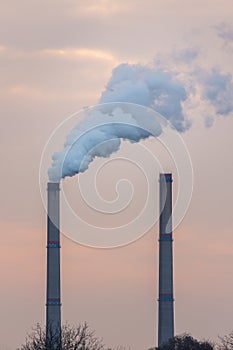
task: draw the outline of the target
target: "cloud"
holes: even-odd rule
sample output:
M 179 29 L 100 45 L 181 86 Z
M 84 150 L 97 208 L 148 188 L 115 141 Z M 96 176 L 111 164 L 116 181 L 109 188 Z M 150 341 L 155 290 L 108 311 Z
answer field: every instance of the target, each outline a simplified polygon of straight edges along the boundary
M 5 46 L 0 46 L 0 54 L 2 57 L 19 58 L 36 58 L 36 57 L 40 58 L 44 57 L 44 58 L 48 57 L 57 58 L 72 59 L 76 60 L 80 58 L 99 60 L 105 61 L 109 61 L 113 64 L 118 64 L 118 60 L 110 52 L 98 49 L 85 47 L 72 47 L 70 48 L 64 47 L 45 49 L 33 49 L 29 50 L 25 49 L 13 48 Z
M 94 2 L 91 0 L 87 0 L 84 2 L 79 2 L 81 3 L 74 2 L 75 13 L 76 12 L 80 17 L 80 15 L 85 16 L 103 17 L 114 15 L 123 12 L 127 9 L 129 9 L 129 5 L 126 4 L 126 2 L 119 1 L 117 2 L 113 2 L 110 0 L 98 0 L 98 2 Z
M 187 47 L 189 48 L 185 48 L 178 51 L 174 51 L 173 56 L 174 61 L 182 63 L 184 63 L 188 64 L 192 62 L 196 59 L 198 58 L 200 51 L 199 53 L 199 49 L 192 47 Z
M 187 97 L 181 104 L 183 114 L 193 120 L 198 115 L 204 119 L 205 126 L 209 128 L 213 125 L 216 116 L 225 116 L 230 115 L 233 111 L 233 83 L 232 76 L 229 72 L 225 72 L 218 67 L 214 67 L 210 65 L 206 66 L 206 62 L 199 58 L 201 50 L 197 48 L 184 48 L 180 50 L 174 50 L 166 55 L 162 55 L 155 59 L 154 64 L 159 66 L 163 70 L 171 73 L 185 90 Z
M 221 115 L 227 115 L 233 112 L 233 85 L 232 78 L 231 74 L 222 73 L 218 68 L 214 68 L 210 71 L 199 70 L 198 75 L 199 80 L 202 85 L 202 98 L 210 102 L 215 108 L 216 114 Z
M 214 122 L 214 118 L 210 116 L 206 116 L 205 119 L 205 126 L 208 128 L 212 127 L 212 126 Z
M 16 100 L 23 100 L 27 101 L 29 98 L 31 102 L 32 101 L 40 101 L 40 102 L 61 100 L 66 101 L 77 100 L 77 95 L 82 98 L 88 97 L 94 99 L 95 95 L 92 95 L 91 92 L 86 90 L 82 91 L 67 91 L 60 88 L 51 90 L 48 86 L 48 88 L 44 87 L 44 88 L 37 86 L 22 84 L 16 84 L 0 90 L 2 96 L 7 97 L 13 98 Z
M 39 51 L 39 54 L 58 57 L 56 58 L 73 59 L 82 58 L 82 57 L 90 59 L 108 61 L 112 62 L 112 64 L 117 64 L 118 61 L 116 59 L 110 52 L 107 52 L 102 50 L 86 48 L 63 48 L 59 49 L 48 49 Z
M 222 23 L 218 25 L 214 27 L 215 28 L 219 37 L 227 42 L 232 42 L 233 40 L 233 26 L 226 23 Z
M 82 47 L 67 48 L 61 47 L 54 49 L 30 49 L 32 50 L 14 48 L 6 46 L 0 49 L 0 73 L 2 78 L 0 82 L 0 89 L 3 96 L 26 99 L 41 101 L 54 101 L 55 99 L 71 101 L 79 108 L 84 104 L 92 104 L 97 101 L 99 93 L 111 71 L 113 66 L 118 64 L 118 59 L 109 52 L 105 51 Z M 103 80 L 100 79 L 100 74 Z

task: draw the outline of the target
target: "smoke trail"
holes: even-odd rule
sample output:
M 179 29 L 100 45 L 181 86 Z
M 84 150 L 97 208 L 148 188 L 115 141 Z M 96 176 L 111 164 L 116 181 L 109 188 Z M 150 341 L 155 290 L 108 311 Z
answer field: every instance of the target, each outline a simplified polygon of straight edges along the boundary
M 224 116 L 228 115 L 233 112 L 233 85 L 232 78 L 231 74 L 227 74 L 223 73 L 217 68 L 213 68 L 210 72 L 206 71 L 200 69 L 197 74 L 199 81 L 203 85 L 202 92 L 202 99 L 209 101 L 214 108 L 216 114 Z
M 137 142 L 150 136 L 157 137 L 162 131 L 158 123 L 149 111 L 138 114 L 138 108 L 133 108 L 133 104 L 147 107 L 159 113 L 168 120 L 177 131 L 184 132 L 190 127 L 191 123 L 184 111 L 185 102 L 189 101 L 190 95 L 197 101 L 205 101 L 210 104 L 217 115 L 227 115 L 233 111 L 233 82 L 230 74 L 224 74 L 217 69 L 207 70 L 199 68 L 189 69 L 181 77 L 174 67 L 164 65 L 157 69 L 142 65 L 121 64 L 112 70 L 112 75 L 98 102 L 103 105 L 96 110 L 87 111 L 85 119 L 74 128 L 67 137 L 63 150 L 54 154 L 52 158 L 52 165 L 48 171 L 50 181 L 57 181 L 68 176 L 73 176 L 78 173 L 86 170 L 95 157 L 107 157 L 118 150 L 123 139 L 132 142 Z M 189 67 L 189 63 L 198 56 L 198 50 L 190 49 L 172 55 L 173 62 L 181 62 Z M 205 127 L 211 127 L 214 120 L 212 115 L 208 113 L 204 115 Z M 122 107 L 124 103 L 131 103 L 131 108 Z M 202 94 L 194 94 L 200 90 Z
M 190 122 L 183 113 L 182 102 L 187 99 L 187 94 L 183 85 L 179 82 L 175 80 L 175 74 L 161 69 L 156 70 L 147 66 L 137 65 L 121 64 L 112 71 L 112 76 L 107 85 L 106 89 L 102 94 L 100 102 L 126 102 L 139 104 L 153 109 L 158 112 L 170 121 L 173 126 L 179 131 L 182 132 L 186 130 L 190 127 Z
M 49 179 L 56 182 L 67 176 L 73 176 L 78 173 L 86 170 L 95 157 L 107 157 L 118 150 L 122 140 L 128 140 L 131 142 L 137 142 L 150 136 L 157 137 L 162 131 L 159 123 L 155 120 L 155 116 L 151 114 L 149 110 L 139 115 L 138 108 L 133 108 L 133 103 L 151 108 L 160 113 L 171 122 L 172 126 L 181 132 L 187 130 L 191 123 L 185 118 L 182 109 L 182 103 L 187 97 L 184 87 L 179 83 L 175 81 L 173 74 L 160 70 L 154 70 L 146 66 L 138 65 L 121 64 L 113 70 L 112 75 L 100 99 L 100 103 L 108 103 L 97 110 L 90 111 L 87 115 L 85 119 L 74 128 L 67 137 L 63 150 L 54 154 L 52 158 L 52 165 L 48 171 Z M 123 102 L 132 103 L 128 111 L 120 105 L 117 107 L 114 102 Z M 114 108 L 109 107 L 109 101 L 114 104 Z
M 129 108 L 123 104 L 108 104 L 102 106 L 96 110 L 92 110 L 89 115 L 73 129 L 67 137 L 62 151 L 54 154 L 52 158 L 53 162 L 51 167 L 48 171 L 49 179 L 54 182 L 58 182 L 62 178 L 69 176 L 73 176 L 80 172 L 84 172 L 95 157 L 107 157 L 118 150 L 122 140 L 128 140 L 131 142 L 137 142 L 150 136 L 159 136 L 162 132 L 160 123 L 156 120 L 155 116 L 151 116 L 151 110 L 145 111 L 139 115 L 138 106 L 134 108 L 134 105 L 129 105 Z

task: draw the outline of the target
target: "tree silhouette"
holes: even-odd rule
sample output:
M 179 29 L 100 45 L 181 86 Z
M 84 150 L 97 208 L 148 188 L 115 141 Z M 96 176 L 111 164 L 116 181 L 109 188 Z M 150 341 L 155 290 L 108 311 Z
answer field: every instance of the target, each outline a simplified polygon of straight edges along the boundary
M 38 323 L 32 331 L 26 338 L 25 344 L 16 350 L 105 350 L 104 344 L 101 339 L 97 338 L 94 331 L 92 331 L 87 323 L 82 324 L 77 326 L 77 327 L 69 325 L 68 323 L 62 326 L 61 334 L 57 335 L 51 332 L 49 339 L 49 343 L 46 344 L 46 329 Z M 57 338 L 61 336 L 61 342 L 59 342 Z
M 220 341 L 220 344 L 218 346 L 218 350 L 233 350 L 233 331 L 227 335 L 223 337 L 219 337 Z
M 209 342 L 205 341 L 201 341 L 201 342 L 193 338 L 190 334 L 184 334 L 179 336 L 175 336 L 175 337 L 170 339 L 169 341 L 158 348 L 158 350 L 214 350 L 214 345 Z

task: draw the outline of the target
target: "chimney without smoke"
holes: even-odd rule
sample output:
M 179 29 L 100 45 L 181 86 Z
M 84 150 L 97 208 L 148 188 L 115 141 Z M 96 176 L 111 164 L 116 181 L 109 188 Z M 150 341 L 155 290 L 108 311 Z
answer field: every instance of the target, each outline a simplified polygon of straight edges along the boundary
M 160 207 L 159 238 L 159 290 L 158 331 L 158 346 L 160 346 L 174 336 L 174 309 L 173 286 L 173 249 L 172 245 L 173 240 L 172 235 L 172 173 L 166 173 L 164 174 L 160 174 Z

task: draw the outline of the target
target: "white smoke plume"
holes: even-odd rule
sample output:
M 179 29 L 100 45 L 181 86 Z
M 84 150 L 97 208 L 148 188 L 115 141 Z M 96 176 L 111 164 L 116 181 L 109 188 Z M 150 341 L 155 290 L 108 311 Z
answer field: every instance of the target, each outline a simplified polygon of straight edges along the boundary
M 84 172 L 95 157 L 107 157 L 118 150 L 122 140 L 128 140 L 131 142 L 137 142 L 150 136 L 159 136 L 162 132 L 160 124 L 153 113 L 153 116 L 150 110 L 140 109 L 140 106 L 121 104 L 107 104 L 98 108 L 98 110 L 91 110 L 89 114 L 87 111 L 87 117 L 74 128 L 67 137 L 62 151 L 58 152 L 53 155 L 53 162 L 51 167 L 48 171 L 50 181 L 57 182 L 62 178 L 69 176 L 73 176 L 80 172 Z
M 134 108 L 132 104 L 136 104 L 151 108 L 160 113 L 169 120 L 172 126 L 181 132 L 187 130 L 191 123 L 183 115 L 182 103 L 187 97 L 186 92 L 183 86 L 175 80 L 174 74 L 159 70 L 157 71 L 146 66 L 138 65 L 121 64 L 113 70 L 112 76 L 108 84 L 99 101 L 103 106 L 95 110 L 88 112 L 86 118 L 75 127 L 67 137 L 62 151 L 54 154 L 52 158 L 52 166 L 48 171 L 49 179 L 56 182 L 67 176 L 73 176 L 80 172 L 84 172 L 95 157 L 107 157 L 118 150 L 120 146 L 121 140 L 128 140 L 131 142 L 137 142 L 150 136 L 158 136 L 162 131 L 160 125 L 151 114 L 149 110 L 146 112 L 138 113 L 138 108 Z M 132 103 L 130 110 L 126 110 L 120 106 L 117 107 L 114 102 L 123 102 Z M 110 101 L 114 107 L 108 108 Z
M 107 85 L 105 90 L 102 94 L 100 101 L 101 103 L 108 102 L 126 102 L 139 104 L 153 109 L 158 112 L 170 121 L 174 128 L 181 132 L 187 130 L 190 126 L 190 122 L 183 113 L 182 102 L 187 99 L 187 94 L 183 85 L 175 79 L 175 74 L 161 69 L 156 70 L 147 66 L 137 65 L 121 64 L 112 71 L 112 76 Z
M 189 100 L 190 96 L 196 100 L 200 99 L 209 103 L 217 115 L 227 115 L 233 111 L 233 85 L 231 75 L 221 73 L 217 68 L 210 71 L 198 68 L 188 68 L 184 74 L 180 74 L 171 66 L 161 66 L 157 68 L 140 65 L 121 64 L 112 70 L 112 75 L 99 101 L 102 107 L 87 111 L 85 119 L 76 126 L 67 137 L 62 151 L 55 153 L 52 158 L 52 164 L 48 172 L 50 181 L 58 182 L 62 178 L 75 175 L 86 170 L 95 157 L 107 157 L 118 150 L 123 139 L 132 142 L 137 142 L 150 136 L 157 137 L 163 131 L 149 109 L 154 110 L 159 113 L 169 121 L 173 128 L 180 132 L 185 131 L 192 125 L 185 112 L 185 103 Z M 175 61 L 189 66 L 190 62 L 196 59 L 199 51 L 191 49 L 176 53 Z M 206 127 L 211 127 L 213 123 L 213 116 L 206 114 L 204 118 Z M 133 104 L 141 105 L 148 108 L 144 113 L 139 113 Z M 127 109 L 125 103 L 130 103 L 131 107 Z M 195 95 L 196 91 L 201 91 L 200 95 Z

